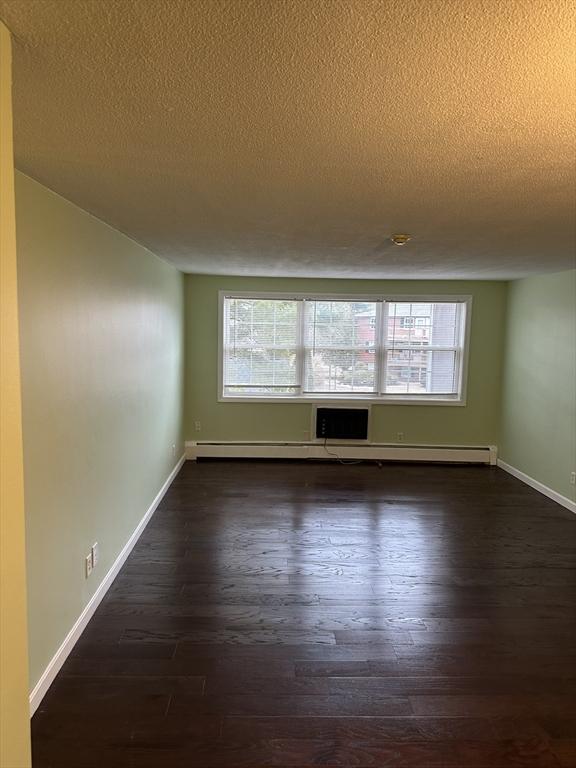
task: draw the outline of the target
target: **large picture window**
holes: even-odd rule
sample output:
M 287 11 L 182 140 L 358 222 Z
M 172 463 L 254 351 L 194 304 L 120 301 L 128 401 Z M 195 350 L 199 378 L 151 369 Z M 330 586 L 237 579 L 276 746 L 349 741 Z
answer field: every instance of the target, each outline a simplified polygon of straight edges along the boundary
M 223 399 L 292 399 L 296 400 L 341 399 L 463 403 L 470 297 L 367 297 L 261 294 L 222 294 L 221 299 L 221 395 Z

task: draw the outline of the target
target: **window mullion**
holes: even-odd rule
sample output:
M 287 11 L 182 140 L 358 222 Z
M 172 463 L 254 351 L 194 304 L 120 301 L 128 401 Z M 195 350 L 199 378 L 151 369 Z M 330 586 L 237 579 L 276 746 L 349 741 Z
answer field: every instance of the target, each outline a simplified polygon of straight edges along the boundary
M 227 297 L 222 300 L 221 309 L 222 307 L 222 343 L 220 368 L 221 382 L 219 383 L 220 389 L 220 396 L 224 396 L 226 392 L 227 382 L 228 377 L 227 372 L 228 355 L 227 350 L 230 344 L 230 300 Z
M 465 314 L 464 304 L 459 303 L 457 307 L 457 322 L 458 334 L 457 345 L 455 349 L 456 383 L 456 392 L 462 393 L 463 381 L 464 349 L 465 337 L 465 330 L 464 326 Z
M 305 300 L 298 300 L 298 329 L 296 371 L 297 375 L 298 395 L 302 397 L 304 389 L 306 359 L 305 350 L 305 331 L 306 311 Z
M 375 368 L 375 393 L 379 395 L 381 384 L 381 340 L 380 335 L 381 323 L 381 319 L 383 307 L 383 302 L 378 302 L 376 306 L 376 313 L 374 331 L 374 338 L 375 358 L 374 362 Z
M 377 378 L 377 391 L 378 395 L 382 395 L 385 391 L 386 373 L 387 359 L 386 336 L 388 321 L 388 301 L 381 301 L 379 316 L 377 324 L 376 345 L 376 352 L 378 369 Z

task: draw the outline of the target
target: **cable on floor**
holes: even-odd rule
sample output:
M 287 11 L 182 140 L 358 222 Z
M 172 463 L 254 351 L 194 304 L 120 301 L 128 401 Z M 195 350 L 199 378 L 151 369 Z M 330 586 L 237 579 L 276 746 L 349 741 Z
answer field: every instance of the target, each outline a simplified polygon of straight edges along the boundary
M 347 465 L 352 465 L 364 463 L 363 459 L 352 460 L 348 460 L 342 459 L 339 455 L 328 450 L 327 443 L 327 438 L 325 438 L 324 443 L 324 448 L 327 454 L 337 459 L 340 464 Z

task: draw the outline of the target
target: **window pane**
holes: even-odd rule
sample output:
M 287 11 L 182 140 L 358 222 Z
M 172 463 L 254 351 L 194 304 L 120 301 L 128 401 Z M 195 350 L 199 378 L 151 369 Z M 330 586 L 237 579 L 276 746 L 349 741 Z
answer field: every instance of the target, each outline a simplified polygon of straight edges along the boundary
M 276 394 L 291 392 L 298 387 L 297 374 L 298 310 L 299 302 L 273 299 L 248 299 L 233 298 L 225 300 L 224 379 L 227 394 L 250 394 L 266 392 Z
M 334 348 L 321 349 L 307 351 L 307 372 L 305 388 L 307 392 L 373 392 L 375 388 L 375 354 L 373 349 L 367 349 L 359 351 L 348 349 L 343 350 Z
M 388 350 L 387 357 L 385 391 L 389 394 L 453 394 L 458 391 L 456 351 L 441 351 L 398 349 Z
M 458 345 L 459 325 L 459 303 L 444 303 L 414 302 L 410 303 L 390 302 L 388 306 L 387 341 L 387 346 L 391 347 L 414 346 L 443 346 L 454 347 Z
M 457 394 L 459 383 L 459 351 L 461 343 L 461 304 L 456 302 L 424 302 L 388 302 L 388 317 L 385 342 L 387 347 L 384 392 L 388 394 Z M 446 350 L 432 349 L 443 346 Z
M 327 301 L 306 301 L 305 306 L 305 369 L 306 373 L 305 390 L 309 392 L 374 392 L 376 380 L 375 369 L 375 350 L 377 302 Z

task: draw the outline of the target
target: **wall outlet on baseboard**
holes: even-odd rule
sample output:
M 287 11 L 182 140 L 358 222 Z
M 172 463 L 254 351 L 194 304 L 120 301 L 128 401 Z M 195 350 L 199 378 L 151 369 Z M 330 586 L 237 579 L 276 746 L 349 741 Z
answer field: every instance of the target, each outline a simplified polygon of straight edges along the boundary
M 93 568 L 92 551 L 90 554 L 85 557 L 85 577 L 87 578 L 91 575 Z
M 194 422 L 194 428 L 196 432 L 200 432 L 201 430 L 201 422 L 197 420 L 197 421 Z
M 397 442 L 403 442 L 404 440 L 404 433 L 402 432 L 397 432 Z
M 576 485 L 576 472 L 572 472 L 570 475 L 570 484 L 575 485 Z

